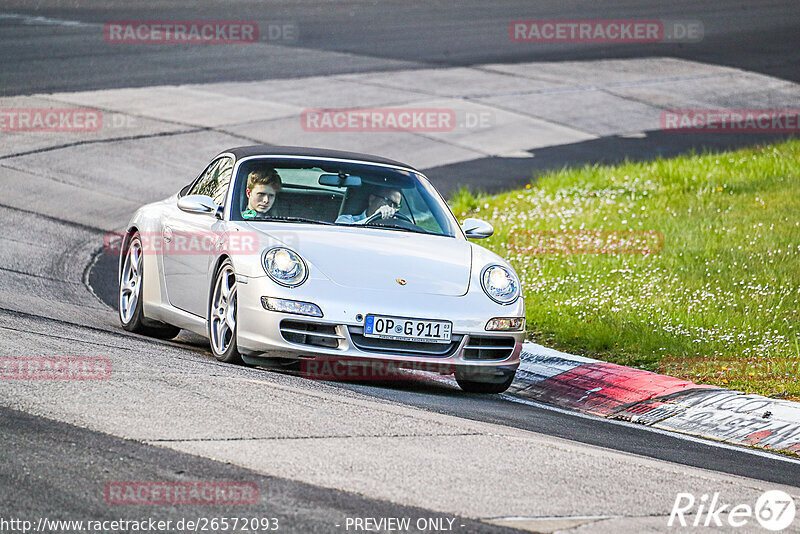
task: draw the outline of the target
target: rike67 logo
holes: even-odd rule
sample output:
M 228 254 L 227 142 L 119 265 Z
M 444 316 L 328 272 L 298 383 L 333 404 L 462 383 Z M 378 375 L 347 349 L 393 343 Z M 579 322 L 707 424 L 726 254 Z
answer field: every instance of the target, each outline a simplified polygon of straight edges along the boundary
M 796 515 L 796 505 L 792 496 L 781 490 L 770 490 L 761 495 L 753 506 L 746 504 L 733 505 L 722 500 L 719 493 L 703 494 L 698 500 L 692 493 L 678 493 L 668 520 L 668 527 L 729 527 L 738 528 L 750 526 L 747 531 L 751 531 L 755 521 L 764 529 L 775 532 L 781 531 L 792 525 Z

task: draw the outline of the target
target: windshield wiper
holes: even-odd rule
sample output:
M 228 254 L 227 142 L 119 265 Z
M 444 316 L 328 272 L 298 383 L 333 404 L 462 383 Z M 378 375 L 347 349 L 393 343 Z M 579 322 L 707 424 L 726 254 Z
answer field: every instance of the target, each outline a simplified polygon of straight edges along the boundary
M 371 225 L 373 224 L 366 225 L 355 223 L 336 223 L 340 226 L 355 227 L 359 227 L 377 229 L 382 229 L 398 231 L 402 231 L 414 233 L 419 233 L 427 235 L 432 235 L 441 236 L 445 234 L 441 234 L 432 232 L 419 228 L 409 228 L 401 226 L 383 225 Z
M 420 233 L 428 235 L 440 235 L 425 230 L 419 229 L 414 229 L 396 226 L 370 226 L 368 227 L 375 228 L 381 228 L 390 230 L 410 232 L 413 233 Z
M 261 217 L 252 219 L 245 219 L 249 222 L 256 221 L 267 221 L 290 222 L 299 222 L 315 224 L 328 225 L 335 225 L 332 222 L 322 221 L 314 219 L 301 217 L 287 216 L 269 216 L 265 217 Z

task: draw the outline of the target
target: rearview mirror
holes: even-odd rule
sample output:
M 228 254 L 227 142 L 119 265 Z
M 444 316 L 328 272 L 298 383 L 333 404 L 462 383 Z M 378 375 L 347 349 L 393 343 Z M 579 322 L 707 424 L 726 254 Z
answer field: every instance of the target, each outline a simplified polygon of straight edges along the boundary
M 185 212 L 190 213 L 214 215 L 218 218 L 222 218 L 222 207 L 217 205 L 211 197 L 204 195 L 190 195 L 178 199 L 177 205 L 179 209 Z
M 494 232 L 493 226 L 489 223 L 479 219 L 469 218 L 464 220 L 461 227 L 468 239 L 481 239 L 490 237 Z
M 342 187 L 358 187 L 362 185 L 362 179 L 358 176 L 339 174 L 321 174 L 319 178 L 319 185 Z

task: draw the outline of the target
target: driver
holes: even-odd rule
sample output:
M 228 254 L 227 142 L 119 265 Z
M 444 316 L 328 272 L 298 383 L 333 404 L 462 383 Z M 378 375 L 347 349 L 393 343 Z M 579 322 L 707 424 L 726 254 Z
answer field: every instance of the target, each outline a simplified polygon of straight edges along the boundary
M 248 201 L 248 205 L 246 210 L 242 212 L 243 219 L 252 219 L 260 217 L 273 216 L 277 215 L 274 204 L 277 193 L 281 190 L 282 186 L 281 178 L 275 169 L 270 168 L 252 171 L 248 176 L 246 194 Z
M 399 189 L 380 187 L 375 187 L 372 191 L 369 196 L 367 208 L 361 213 L 356 215 L 343 214 L 336 219 L 335 223 L 356 224 L 361 224 L 374 215 L 379 214 L 381 219 L 387 219 L 393 217 L 401 205 L 402 199 L 402 195 Z

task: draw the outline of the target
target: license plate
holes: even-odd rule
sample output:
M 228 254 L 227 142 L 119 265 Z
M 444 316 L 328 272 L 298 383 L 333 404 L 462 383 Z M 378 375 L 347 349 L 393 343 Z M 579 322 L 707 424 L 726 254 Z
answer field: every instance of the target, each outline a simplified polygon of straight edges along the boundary
M 366 315 L 364 334 L 367 337 L 406 341 L 447 343 L 451 341 L 452 322 L 446 321 L 417 319 L 375 315 Z

